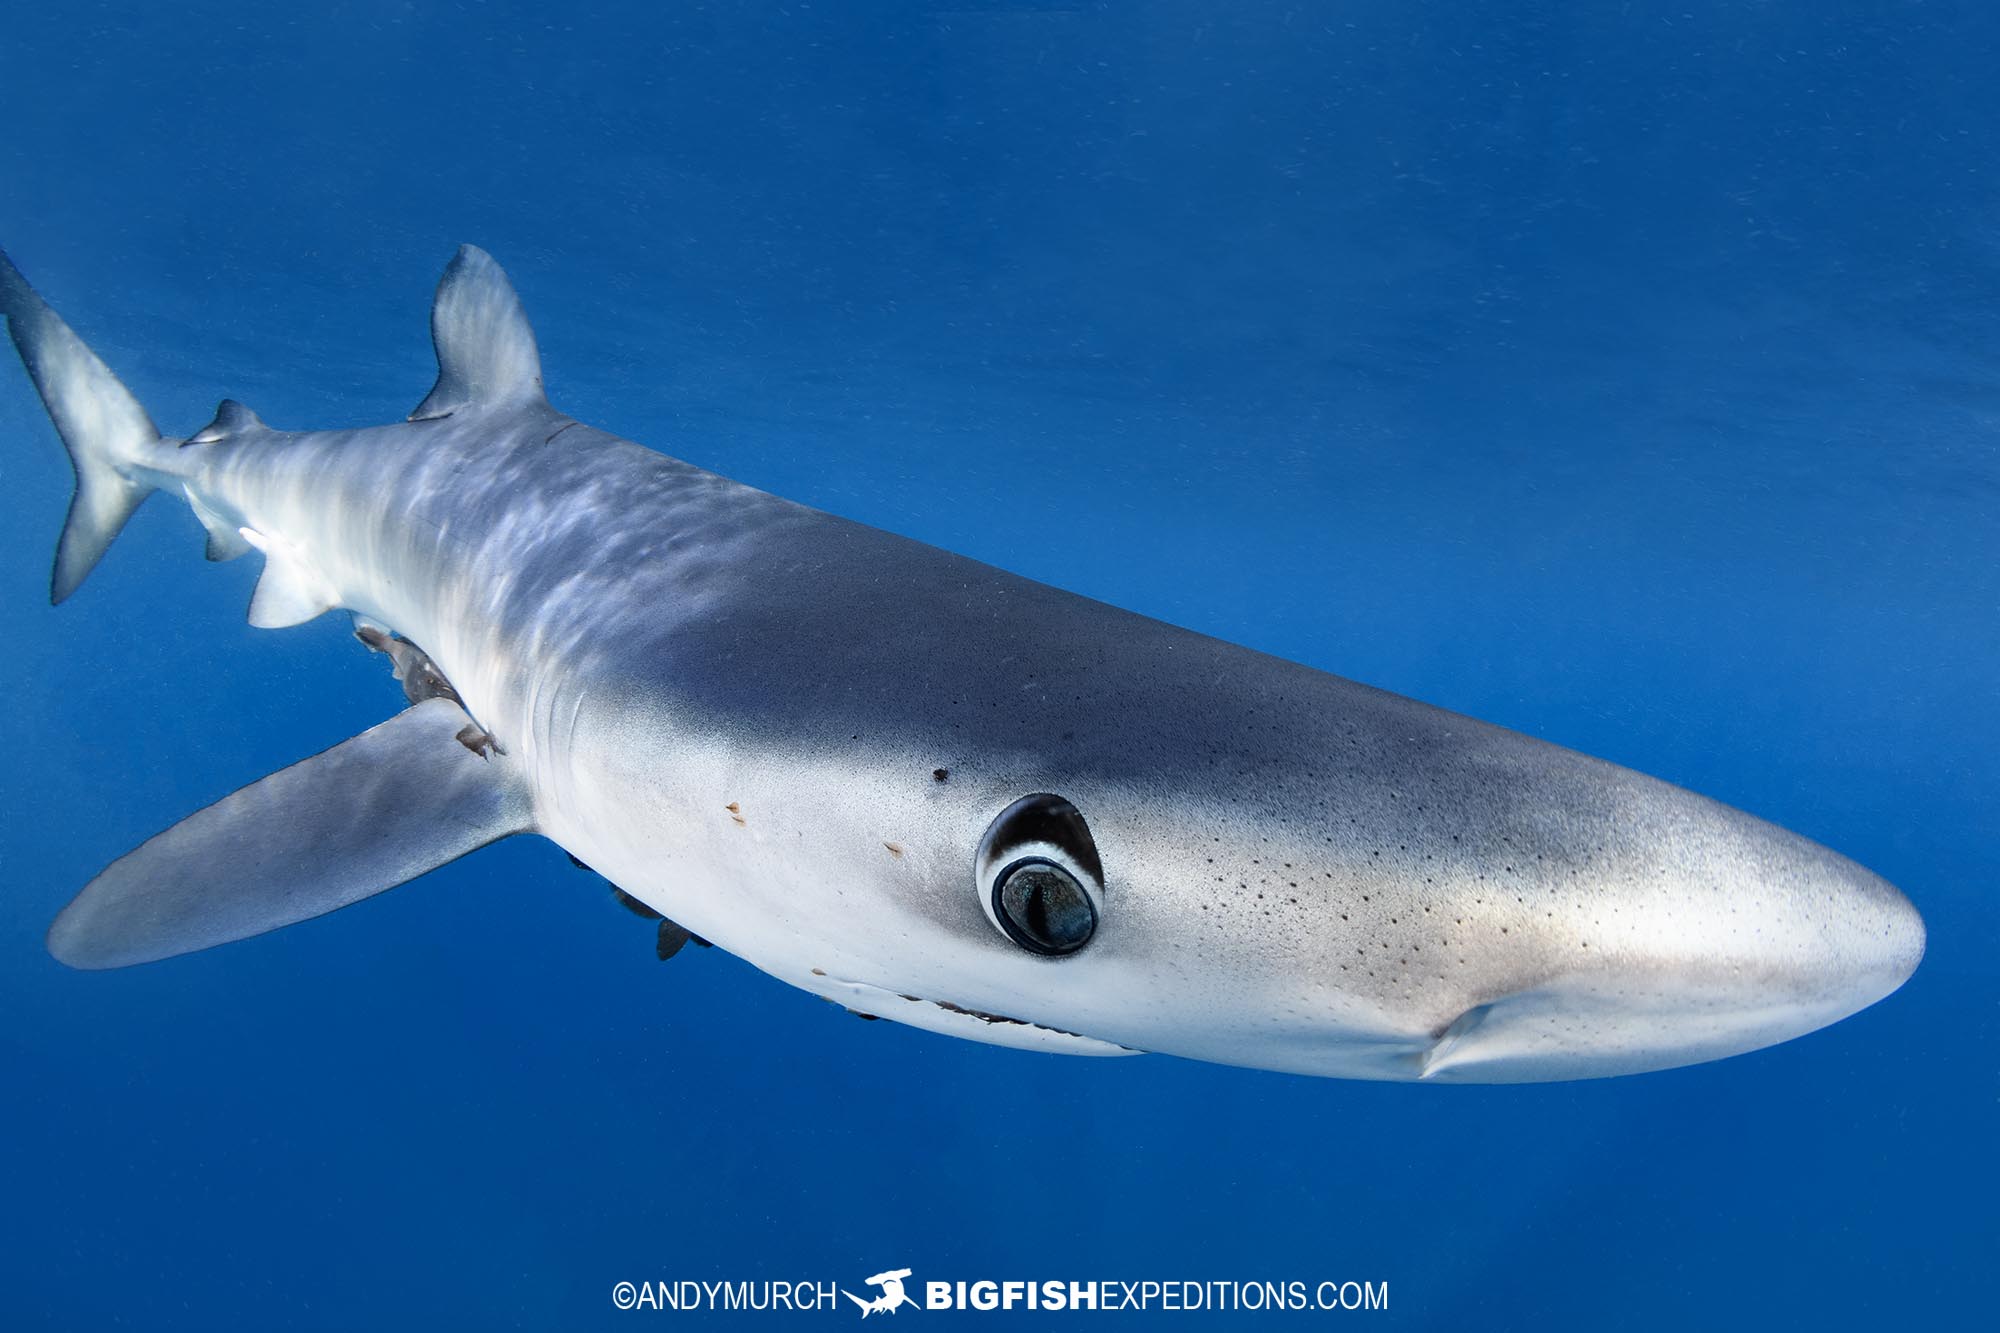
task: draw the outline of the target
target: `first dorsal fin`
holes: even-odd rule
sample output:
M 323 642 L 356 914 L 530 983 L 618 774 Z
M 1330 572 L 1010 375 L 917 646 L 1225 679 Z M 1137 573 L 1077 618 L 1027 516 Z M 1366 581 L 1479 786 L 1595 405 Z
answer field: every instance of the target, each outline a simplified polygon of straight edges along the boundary
M 538 349 L 523 306 L 501 267 L 483 250 L 465 244 L 449 264 L 438 286 L 431 318 L 432 335 L 439 364 L 439 376 L 433 390 L 409 417 L 414 421 L 438 419 L 472 407 L 527 406 L 545 403 Z

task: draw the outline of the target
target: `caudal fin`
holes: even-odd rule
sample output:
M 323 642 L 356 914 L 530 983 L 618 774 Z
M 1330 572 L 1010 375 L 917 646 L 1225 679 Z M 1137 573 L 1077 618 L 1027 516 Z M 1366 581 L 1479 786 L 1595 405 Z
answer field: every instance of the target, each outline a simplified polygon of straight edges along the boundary
M 163 439 L 147 413 L 129 391 L 30 286 L 4 253 L 0 253 L 0 315 L 68 451 L 76 476 L 76 488 L 58 547 L 51 583 L 51 601 L 60 604 L 81 584 L 138 506 L 155 487 L 143 463 Z

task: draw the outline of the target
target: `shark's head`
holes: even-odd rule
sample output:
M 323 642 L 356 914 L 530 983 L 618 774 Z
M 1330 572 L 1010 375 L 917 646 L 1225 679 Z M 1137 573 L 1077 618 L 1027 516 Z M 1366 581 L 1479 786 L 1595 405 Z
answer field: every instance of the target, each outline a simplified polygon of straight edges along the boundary
M 1271 1069 L 1363 1078 L 1498 1081 L 1580 1078 L 1664 1068 L 1738 1053 L 1804 1034 L 1877 1001 L 1908 977 L 1923 953 L 1923 923 L 1898 890 L 1825 848 L 1683 789 L 1496 727 L 1033 585 L 971 602 L 975 621 L 916 627 L 862 612 L 806 634 L 815 651 L 777 664 L 737 652 L 726 673 L 681 675 L 671 732 L 647 744 L 675 755 L 663 824 L 689 824 L 628 864 L 672 870 L 665 910 L 768 970 L 859 1012 L 992 1041 L 1083 1051 L 1143 1050 Z M 739 642 L 778 639 L 730 620 Z
M 1153 773 L 1140 781 L 1078 779 L 1001 804 L 1002 791 L 967 801 L 949 859 L 918 900 L 931 910 L 897 918 L 914 950 L 879 962 L 890 989 L 1138 1049 L 1251 1066 L 1337 1076 L 1483 1082 L 1581 1078 L 1658 1069 L 1736 1054 L 1807 1033 L 1877 1001 L 1908 978 L 1924 950 L 1923 923 L 1901 893 L 1852 862 L 1779 828 L 1663 783 L 1445 714 L 1431 720 L 1456 754 L 1388 783 L 1352 782 L 1330 764 L 1282 781 L 1239 749 L 1210 775 Z M 1407 716 L 1394 743 L 1417 739 Z

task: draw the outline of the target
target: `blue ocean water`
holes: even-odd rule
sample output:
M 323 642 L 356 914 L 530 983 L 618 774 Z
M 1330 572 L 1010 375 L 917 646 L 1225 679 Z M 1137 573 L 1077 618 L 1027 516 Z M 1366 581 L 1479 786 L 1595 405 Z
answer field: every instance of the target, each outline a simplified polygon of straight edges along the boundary
M 553 398 L 572 414 L 755 485 L 1160 617 L 1546 737 L 1703 791 L 1828 843 L 1899 883 L 1927 916 L 1930 956 L 1903 992 L 1830 1030 L 1747 1058 L 1585 1084 L 1453 1089 L 1319 1081 L 1153 1058 L 1097 1062 L 1013 1053 L 851 1019 L 715 951 L 655 962 L 648 933 L 547 843 L 517 839 L 327 920 L 207 954 L 114 974 L 68 973 L 42 952 L 47 920 L 101 865 L 188 811 L 386 717 L 401 696 L 337 618 L 278 633 L 243 624 L 255 561 L 210 568 L 188 515 L 156 500 L 72 603 L 51 611 L 45 585 L 70 473 L 23 375 L 1 369 L 0 765 L 0 1327 L 612 1328 L 674 1318 L 612 1309 L 617 1280 L 925 1276 L 1369 1280 L 1390 1284 L 1388 1323 L 1411 1328 L 1961 1327 L 1991 1318 L 2000 1106 L 1996 799 L 2000 458 L 2000 20 L 1978 4 L 977 3 L 273 6 L 10 3 L 0 26 L 0 242 L 171 430 L 194 430 L 228 394 L 288 427 L 397 420 L 430 386 L 429 290 L 457 242 L 476 241 L 508 266 L 536 323 Z

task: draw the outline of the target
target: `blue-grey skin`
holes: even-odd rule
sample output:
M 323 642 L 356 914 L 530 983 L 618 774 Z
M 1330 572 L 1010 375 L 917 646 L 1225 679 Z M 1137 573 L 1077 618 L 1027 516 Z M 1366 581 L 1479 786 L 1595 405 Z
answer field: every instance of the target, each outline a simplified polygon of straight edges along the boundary
M 1892 886 L 1827 849 L 1704 797 L 1528 737 L 1123 611 L 765 494 L 570 420 L 543 399 L 531 336 L 498 267 L 468 248 L 448 273 L 433 321 L 445 369 L 419 420 L 360 431 L 281 433 L 234 409 L 195 442 L 142 441 L 111 461 L 120 479 L 186 495 L 210 529 L 213 555 L 258 546 L 270 561 L 251 619 L 281 625 L 336 606 L 393 629 L 426 651 L 496 748 L 480 769 L 522 815 L 476 835 L 539 831 L 664 915 L 781 979 L 858 1011 L 981 1040 L 1083 1053 L 1159 1052 L 1262 1068 L 1359 1078 L 1512 1081 L 1589 1077 L 1670 1067 L 1754 1049 L 1822 1027 L 1893 992 L 1922 957 L 1923 923 Z M 996 925 L 980 840 L 1004 808 L 1031 792 L 1062 796 L 1084 817 L 1103 871 L 1095 936 L 1068 957 L 1030 953 Z M 110 947 L 99 937 L 140 890 L 92 886 L 51 933 L 52 950 L 85 967 L 139 961 L 249 932 Z M 9 313 L 29 366 L 54 362 L 17 276 Z M 57 416 L 63 389 L 46 365 L 36 377 Z M 434 727 L 411 746 L 443 764 Z M 349 886 L 317 911 L 391 885 Z M 1072 847 L 1031 846 L 1076 871 Z M 140 850 L 127 880 L 159 874 Z

